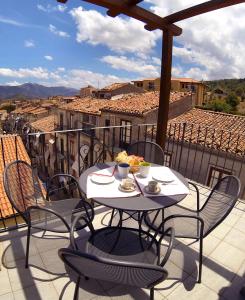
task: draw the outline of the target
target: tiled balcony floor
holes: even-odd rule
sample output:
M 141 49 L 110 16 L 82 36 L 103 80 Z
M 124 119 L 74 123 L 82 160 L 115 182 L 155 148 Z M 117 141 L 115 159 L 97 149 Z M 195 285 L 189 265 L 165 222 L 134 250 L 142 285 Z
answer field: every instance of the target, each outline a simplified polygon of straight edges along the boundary
M 226 300 L 238 300 L 243 298 L 238 294 L 245 281 L 245 205 L 242 201 L 238 203 L 226 220 L 204 240 L 204 259 L 202 284 L 196 284 L 197 268 L 198 244 L 190 240 L 177 240 L 169 261 L 166 267 L 170 273 L 167 280 L 156 287 L 155 299 L 182 300 L 180 299 L 211 300 L 217 299 Z M 20 300 L 24 299 L 39 300 L 54 300 L 58 299 L 69 300 L 73 298 L 75 284 L 66 273 L 64 266 L 57 254 L 58 248 L 69 246 L 69 240 L 48 234 L 45 239 L 39 239 L 41 233 L 35 233 L 31 239 L 30 256 L 30 269 L 24 269 L 25 237 L 25 230 L 7 232 L 0 236 L 1 241 L 0 246 L 3 252 L 2 267 L 0 274 L 0 300 Z M 108 282 L 96 281 L 92 279 L 82 281 L 78 299 L 149 299 L 149 291 L 132 287 L 115 285 Z M 100 223 L 105 215 L 104 222 L 108 219 L 108 210 L 100 206 L 96 211 L 96 216 L 94 223 L 96 228 L 104 226 Z M 195 198 L 191 195 L 180 203 L 191 208 L 195 203 Z M 85 242 L 88 233 L 84 231 L 81 235 Z M 208 190 L 202 189 L 203 199 Z

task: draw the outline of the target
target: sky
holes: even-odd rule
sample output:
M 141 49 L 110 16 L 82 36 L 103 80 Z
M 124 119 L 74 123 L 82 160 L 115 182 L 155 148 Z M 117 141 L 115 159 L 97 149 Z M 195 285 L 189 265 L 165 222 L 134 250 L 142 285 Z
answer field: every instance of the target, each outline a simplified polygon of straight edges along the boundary
M 159 76 L 160 71 L 162 35 L 160 31 L 145 31 L 143 23 L 122 15 L 112 18 L 106 15 L 106 10 L 80 0 L 69 0 L 65 5 L 53 0 L 9 0 L 0 2 L 0 85 L 18 85 L 28 82 L 37 83 L 49 86 L 63 86 L 79 88 L 89 85 L 101 88 L 114 82 L 119 82 Z M 245 3 L 243 3 L 176 23 L 183 29 L 182 35 L 174 38 L 172 76 L 181 77 L 189 77 L 201 80 L 210 80 L 226 78 L 245 78 Z M 174 0 L 170 1 L 156 0 L 145 0 L 140 5 L 161 16 L 165 16 L 174 12 L 204 2 L 199 0 Z

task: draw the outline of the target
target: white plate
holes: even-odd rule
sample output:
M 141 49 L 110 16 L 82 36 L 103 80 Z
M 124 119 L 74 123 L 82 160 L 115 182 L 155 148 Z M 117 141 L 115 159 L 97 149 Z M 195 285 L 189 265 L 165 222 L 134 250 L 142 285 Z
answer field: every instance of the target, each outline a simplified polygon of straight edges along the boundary
M 115 177 L 114 176 L 108 177 L 110 176 L 102 176 L 93 174 L 91 177 L 91 181 L 97 184 L 109 184 L 114 182 L 115 181 Z
M 162 172 L 158 172 L 154 174 L 152 174 L 152 178 L 157 181 L 165 183 L 169 183 L 174 181 L 176 179 L 175 176 L 175 175 L 170 172 L 169 171 L 165 173 L 163 170 Z

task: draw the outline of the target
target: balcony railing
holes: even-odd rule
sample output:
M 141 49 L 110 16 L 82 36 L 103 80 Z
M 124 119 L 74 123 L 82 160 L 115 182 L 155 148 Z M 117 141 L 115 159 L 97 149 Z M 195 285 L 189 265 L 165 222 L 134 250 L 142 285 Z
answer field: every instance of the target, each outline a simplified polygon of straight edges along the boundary
M 57 173 L 64 172 L 79 177 L 84 170 L 98 162 L 113 161 L 117 153 L 125 149 L 131 143 L 141 140 L 155 141 L 156 124 L 142 124 L 140 125 L 112 126 L 108 127 L 96 127 L 88 129 L 61 130 L 55 132 L 20 134 L 33 165 L 36 169 L 41 179 L 45 185 L 49 177 Z M 245 197 L 245 159 L 244 150 L 240 148 L 239 141 L 244 137 L 240 136 L 235 136 L 231 133 L 227 133 L 218 132 L 214 129 L 202 128 L 193 124 L 182 124 L 171 124 L 168 128 L 168 136 L 165 147 L 165 165 L 170 167 L 179 172 L 184 176 L 192 180 L 205 185 L 213 186 L 217 180 L 226 174 L 233 174 L 239 177 L 242 183 L 241 198 Z M 21 220 L 14 214 L 5 219 L 2 218 L 2 213 L 0 210 L 0 230 L 6 230 L 20 226 Z M 16 141 L 15 146 L 15 159 L 19 159 L 18 153 L 18 144 Z M 3 155 L 2 159 L 5 166 L 8 162 Z M 4 135 L 0 139 L 1 145 L 3 144 Z M 88 130 L 92 130 L 93 134 L 88 134 Z M 220 142 L 217 141 L 219 136 Z M 124 148 L 120 147 L 124 144 Z

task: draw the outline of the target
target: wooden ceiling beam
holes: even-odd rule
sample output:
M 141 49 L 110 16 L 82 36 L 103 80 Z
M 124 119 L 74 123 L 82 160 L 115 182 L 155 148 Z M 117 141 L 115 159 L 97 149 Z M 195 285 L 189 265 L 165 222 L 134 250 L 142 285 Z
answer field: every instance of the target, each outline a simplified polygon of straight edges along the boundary
M 245 1 L 245 0 L 211 0 L 189 8 L 180 11 L 167 16 L 163 18 L 164 21 L 170 24 L 184 20 L 195 16 L 223 8 L 238 4 L 244 3 Z
M 127 5 L 126 5 L 127 7 L 134 6 L 138 4 L 144 0 L 127 0 Z M 107 15 L 111 17 L 115 17 L 121 13 L 120 11 L 112 10 L 108 10 L 107 13 Z
M 129 3 L 128 0 L 82 0 L 89 3 L 90 3 L 107 8 L 110 11 L 114 11 L 122 13 L 128 16 L 148 24 L 155 29 L 168 30 L 170 31 L 173 36 L 177 36 L 181 35 L 182 31 L 182 29 L 176 25 L 172 24 L 168 24 L 159 16 L 141 7 L 134 5 L 130 6 L 126 5 Z

